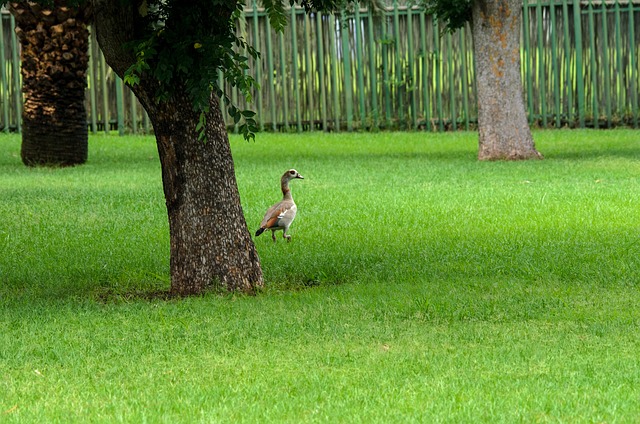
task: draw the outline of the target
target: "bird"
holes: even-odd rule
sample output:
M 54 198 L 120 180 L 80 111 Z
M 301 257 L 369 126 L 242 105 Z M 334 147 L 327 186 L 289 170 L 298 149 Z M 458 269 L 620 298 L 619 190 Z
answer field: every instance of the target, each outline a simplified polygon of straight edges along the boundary
M 297 207 L 293 199 L 289 185 L 289 181 L 296 179 L 305 179 L 294 169 L 290 169 L 283 174 L 281 178 L 281 188 L 283 195 L 283 199 L 269 208 L 265 214 L 259 228 L 254 235 L 257 237 L 267 230 L 272 230 L 272 241 L 276 242 L 275 232 L 279 230 L 283 230 L 283 238 L 290 242 L 292 236 L 287 234 L 288 230 L 296 215 L 297 211 Z

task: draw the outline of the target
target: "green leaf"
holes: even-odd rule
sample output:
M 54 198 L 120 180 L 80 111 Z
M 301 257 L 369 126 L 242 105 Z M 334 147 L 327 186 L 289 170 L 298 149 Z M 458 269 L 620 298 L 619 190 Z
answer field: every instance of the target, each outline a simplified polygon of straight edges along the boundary
M 206 121 L 206 116 L 204 112 L 201 112 L 199 116 L 198 124 L 196 126 L 196 131 L 200 131 L 205 127 Z
M 196 126 L 196 131 L 198 134 L 198 139 L 199 141 L 203 141 L 205 143 L 207 142 L 206 133 L 206 115 L 205 111 L 201 111 L 199 115 L 198 122 Z
M 124 78 L 124 83 L 132 87 L 140 83 L 140 77 L 137 75 L 133 73 L 125 73 Z
M 263 4 L 267 12 L 271 26 L 277 32 L 282 32 L 287 24 L 287 17 L 282 0 L 263 0 Z
M 207 141 L 206 132 L 203 130 L 198 133 L 198 141 L 204 142 L 206 144 Z

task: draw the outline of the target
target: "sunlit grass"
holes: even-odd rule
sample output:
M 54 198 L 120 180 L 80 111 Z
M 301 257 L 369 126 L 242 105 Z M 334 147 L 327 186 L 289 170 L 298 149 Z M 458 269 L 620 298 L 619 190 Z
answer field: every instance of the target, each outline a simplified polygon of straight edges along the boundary
M 431 134 L 420 133 L 260 135 L 254 144 L 232 137 L 239 189 L 250 230 L 255 231 L 266 207 L 280 199 L 278 177 L 292 166 L 306 177 L 291 184 L 299 212 L 291 229 L 292 243 L 257 237 L 267 288 L 256 297 L 210 295 L 186 300 L 147 300 L 144 294 L 168 287 L 168 233 L 159 166 L 153 140 L 147 137 L 92 137 L 88 165 L 67 169 L 26 169 L 19 162 L 19 136 L 3 136 L 0 145 L 0 421 L 13 422 L 553 422 L 628 422 L 637 419 L 639 391 L 640 253 L 640 141 L 636 131 L 538 131 L 534 138 L 547 160 L 515 163 L 480 163 L 475 160 L 476 136 L 471 133 Z

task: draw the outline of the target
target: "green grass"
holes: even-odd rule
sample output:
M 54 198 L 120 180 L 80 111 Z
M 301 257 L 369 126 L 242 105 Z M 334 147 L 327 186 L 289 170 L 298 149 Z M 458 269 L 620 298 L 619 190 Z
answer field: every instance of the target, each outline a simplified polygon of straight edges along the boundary
M 289 244 L 263 235 L 256 240 L 266 279 L 266 289 L 256 297 L 210 294 L 197 298 L 166 301 L 145 299 L 144 294 L 168 287 L 168 231 L 157 156 L 152 138 L 92 136 L 89 161 L 85 166 L 66 169 L 25 169 L 19 161 L 19 136 L 2 136 L 0 145 L 0 422 L 399 422 L 637 422 L 640 411 L 640 184 L 640 137 L 637 131 L 537 131 L 534 138 L 547 160 L 515 163 L 480 163 L 475 160 L 476 136 L 471 133 L 429 134 L 419 133 L 260 135 L 254 144 L 232 137 L 239 186 L 249 227 L 254 232 L 266 207 L 279 199 L 278 177 L 292 166 L 306 177 L 291 184 L 299 209 Z

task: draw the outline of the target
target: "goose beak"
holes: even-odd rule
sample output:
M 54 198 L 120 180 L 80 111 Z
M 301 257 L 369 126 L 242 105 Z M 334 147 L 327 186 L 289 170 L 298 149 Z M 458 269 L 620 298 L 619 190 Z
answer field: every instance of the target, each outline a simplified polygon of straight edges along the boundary
M 295 178 L 300 179 L 304 179 L 304 177 L 302 175 L 298 174 L 297 174 Z

